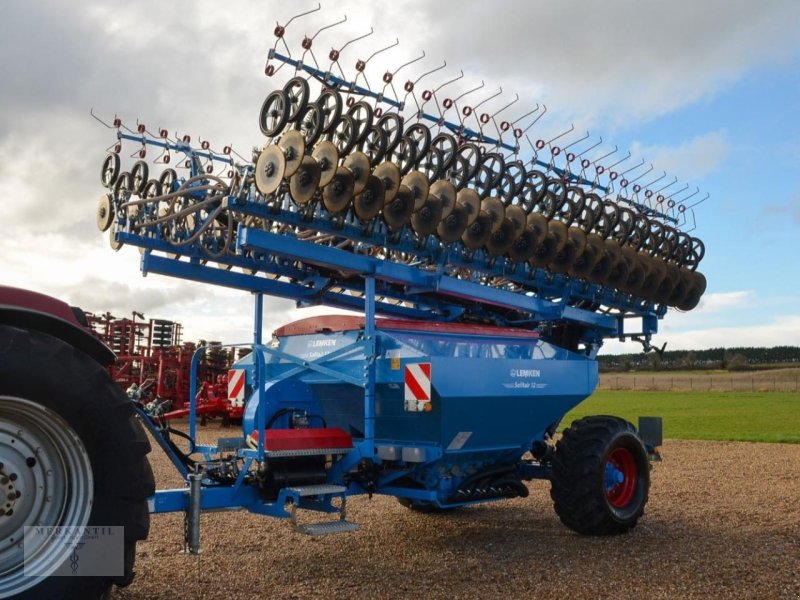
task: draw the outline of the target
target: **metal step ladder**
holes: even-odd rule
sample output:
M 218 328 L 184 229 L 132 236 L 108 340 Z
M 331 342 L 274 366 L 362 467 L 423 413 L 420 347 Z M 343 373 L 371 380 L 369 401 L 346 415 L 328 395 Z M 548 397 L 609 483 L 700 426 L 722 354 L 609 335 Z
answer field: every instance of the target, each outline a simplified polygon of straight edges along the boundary
M 286 488 L 287 493 L 293 500 L 291 511 L 291 521 L 295 530 L 303 534 L 313 536 L 319 536 L 356 531 L 359 525 L 346 521 L 346 486 L 322 484 L 319 485 L 299 486 Z M 297 514 L 299 509 L 308 507 L 301 506 L 303 498 L 316 498 L 319 503 L 324 506 L 332 507 L 331 501 L 337 496 L 342 500 L 338 510 L 338 520 L 334 520 L 308 524 L 298 524 Z M 334 511 L 321 511 L 325 513 Z

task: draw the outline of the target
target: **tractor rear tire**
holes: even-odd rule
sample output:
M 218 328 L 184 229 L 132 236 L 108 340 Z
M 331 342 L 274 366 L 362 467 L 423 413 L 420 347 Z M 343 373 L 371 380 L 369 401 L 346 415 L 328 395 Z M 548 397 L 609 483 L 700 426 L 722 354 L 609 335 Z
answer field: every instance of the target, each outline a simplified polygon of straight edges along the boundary
M 647 452 L 641 439 L 632 424 L 618 417 L 606 416 L 593 416 L 577 420 L 566 430 L 556 446 L 551 475 L 551 495 L 556 513 L 566 526 L 581 534 L 600 536 L 626 533 L 635 527 L 644 510 L 648 497 L 650 482 L 650 467 Z
M 122 587 L 133 581 L 136 541 L 146 538 L 150 527 L 147 498 L 155 492 L 154 476 L 146 456 L 151 446 L 134 412 L 132 404 L 102 366 L 86 354 L 56 338 L 40 332 L 0 325 L 0 462 L 0 480 L 16 488 L 0 508 L 0 597 L 31 598 L 73 598 L 92 599 L 108 597 L 112 583 Z M 25 559 L 21 537 L 25 524 L 58 527 L 124 527 L 122 572 L 101 576 L 54 576 L 54 572 L 71 558 L 72 547 L 54 538 L 42 542 L 39 553 Z M 39 577 L 24 574 L 34 569 Z

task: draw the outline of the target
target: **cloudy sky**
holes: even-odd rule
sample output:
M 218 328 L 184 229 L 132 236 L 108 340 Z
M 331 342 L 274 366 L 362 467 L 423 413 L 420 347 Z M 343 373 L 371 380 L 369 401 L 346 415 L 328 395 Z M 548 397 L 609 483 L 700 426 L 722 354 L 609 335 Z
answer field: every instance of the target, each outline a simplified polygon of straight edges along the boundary
M 286 37 L 294 51 L 303 37 L 347 15 L 347 23 L 321 33 L 314 42 L 318 57 L 374 26 L 374 35 L 350 47 L 342 59 L 346 68 L 399 38 L 400 44 L 372 60 L 366 73 L 377 83 L 384 71 L 426 52 L 426 58 L 402 73 L 412 77 L 447 61 L 447 67 L 430 79 L 440 82 L 464 72 L 452 95 L 484 83 L 485 98 L 502 85 L 505 104 L 518 92 L 517 115 L 539 103 L 548 105 L 548 114 L 531 132 L 534 138 L 551 136 L 575 123 L 576 133 L 589 129 L 607 152 L 616 146 L 655 165 L 654 175 L 664 171 L 701 190 L 712 198 L 695 208 L 696 234 L 708 248 L 701 270 L 709 277 L 708 291 L 697 309 L 687 314 L 669 313 L 656 340 L 674 349 L 740 345 L 800 344 L 800 271 L 797 240 L 800 233 L 800 69 L 800 4 L 795 0 L 744 1 L 740 0 L 609 0 L 602 2 L 552 0 L 449 3 L 415 0 L 326 2 L 322 10 L 290 24 Z M 79 2 L 4 0 L 0 32 L 0 283 L 44 291 L 92 311 L 129 315 L 132 310 L 183 322 L 187 339 L 220 339 L 230 343 L 249 339 L 252 307 L 248 295 L 157 276 L 142 278 L 136 248 L 113 252 L 94 224 L 101 161 L 115 134 L 89 117 L 89 108 L 110 121 L 116 114 L 131 126 L 139 119 L 152 130 L 159 127 L 211 141 L 215 147 L 231 144 L 243 154 L 262 142 L 256 116 L 265 95 L 284 82 L 287 68 L 270 80 L 263 72 L 275 22 L 285 24 L 295 11 L 316 8 L 316 2 Z M 289 301 L 268 301 L 267 326 L 272 328 L 300 314 Z M 608 351 L 637 351 L 637 344 L 608 343 Z

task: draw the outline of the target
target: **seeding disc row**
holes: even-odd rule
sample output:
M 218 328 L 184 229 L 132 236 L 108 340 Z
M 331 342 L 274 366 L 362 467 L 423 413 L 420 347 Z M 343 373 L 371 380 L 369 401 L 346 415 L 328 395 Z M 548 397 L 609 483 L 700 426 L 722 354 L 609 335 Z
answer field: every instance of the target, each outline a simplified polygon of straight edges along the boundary
M 267 96 L 259 113 L 259 126 L 269 142 L 253 154 L 254 164 L 239 166 L 220 178 L 198 164 L 191 165 L 196 176 L 180 181 L 174 169 L 165 167 L 157 178 L 150 178 L 148 163 L 139 159 L 129 171 L 121 172 L 118 152 L 107 155 L 102 167 L 102 183 L 110 189 L 97 210 L 100 229 L 110 228 L 117 213 L 136 230 L 155 232 L 177 248 L 199 244 L 212 259 L 235 251 L 235 222 L 243 221 L 222 200 L 233 196 L 276 207 L 291 205 L 290 209 L 336 223 L 356 223 L 369 230 L 384 229 L 389 240 L 412 236 L 422 242 L 435 236 L 441 246 L 461 254 L 478 253 L 596 283 L 647 300 L 688 310 L 696 306 L 707 284 L 697 269 L 705 251 L 701 241 L 677 230 L 662 219 L 633 210 L 623 198 L 602 197 L 596 188 L 527 165 L 483 144 L 465 140 L 445 130 L 434 131 L 423 121 L 407 122 L 398 112 L 383 112 L 362 100 L 346 99 L 335 89 L 325 89 L 311 102 L 308 81 L 297 77 Z M 258 221 L 261 227 L 306 237 L 310 227 L 288 227 L 278 217 Z M 405 260 L 389 244 L 368 251 L 387 260 Z M 346 237 L 329 236 L 323 243 L 348 247 Z

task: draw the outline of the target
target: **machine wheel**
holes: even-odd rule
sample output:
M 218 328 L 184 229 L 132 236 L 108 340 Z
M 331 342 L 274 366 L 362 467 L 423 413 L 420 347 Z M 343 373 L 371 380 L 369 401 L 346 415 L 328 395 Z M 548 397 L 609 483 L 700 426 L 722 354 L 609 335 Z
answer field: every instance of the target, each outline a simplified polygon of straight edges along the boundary
M 154 493 L 154 478 L 146 456 L 151 446 L 136 418 L 129 400 L 101 365 L 84 353 L 47 334 L 0 325 L 0 470 L 0 481 L 13 487 L 0 508 L 0 597 L 32 598 L 101 598 L 109 592 L 112 583 L 123 586 L 133 581 L 136 540 L 145 539 L 149 529 L 149 516 L 146 498 Z M 50 577 L 69 557 L 72 549 L 59 540 L 42 541 L 40 548 L 24 562 L 22 536 L 25 525 L 49 526 L 124 526 L 124 574 L 106 577 Z M 36 569 L 43 577 L 25 576 L 23 570 Z
M 556 446 L 551 475 L 551 493 L 556 513 L 566 526 L 584 535 L 609 535 L 625 533 L 633 528 L 644 511 L 650 484 L 650 468 L 646 450 L 633 425 L 622 419 L 610 416 L 593 416 L 577 420 L 566 430 Z

